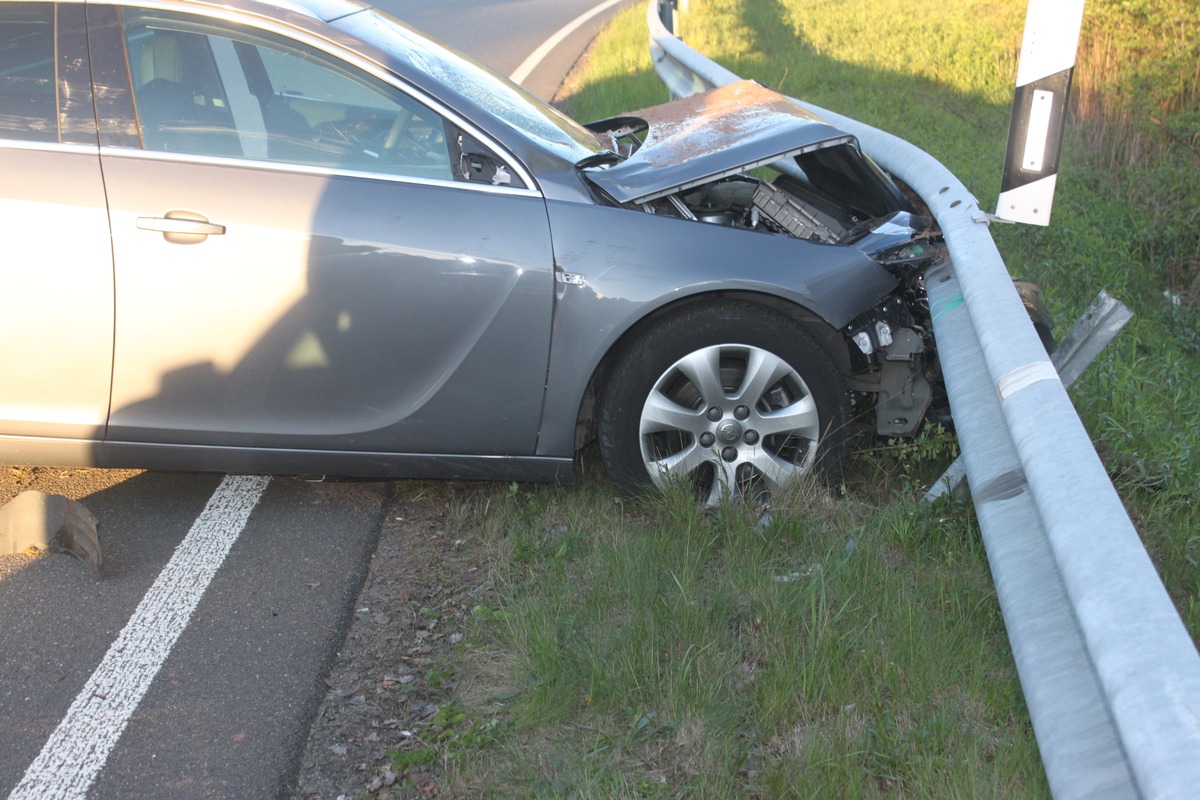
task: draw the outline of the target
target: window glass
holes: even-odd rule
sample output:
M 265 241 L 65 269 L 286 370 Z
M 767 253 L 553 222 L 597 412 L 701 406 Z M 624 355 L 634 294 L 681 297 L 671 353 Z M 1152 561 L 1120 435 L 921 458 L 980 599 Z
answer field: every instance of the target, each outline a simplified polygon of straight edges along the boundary
M 207 155 L 243 157 L 337 169 L 348 169 L 444 180 L 453 179 L 444 122 L 439 115 L 387 84 L 306 45 L 247 28 L 160 12 L 125 12 L 123 19 L 143 145 L 146 149 Z
M 0 138 L 52 142 L 58 141 L 57 113 L 55 79 L 53 8 L 48 4 L 0 3 Z
M 607 148 L 587 130 L 554 108 L 531 95 L 521 87 L 473 61 L 437 45 L 380 10 L 374 8 L 371 14 L 355 15 L 353 22 L 356 32 L 384 48 L 402 54 L 405 61 L 465 97 L 485 108 L 502 120 L 565 160 L 576 163 Z

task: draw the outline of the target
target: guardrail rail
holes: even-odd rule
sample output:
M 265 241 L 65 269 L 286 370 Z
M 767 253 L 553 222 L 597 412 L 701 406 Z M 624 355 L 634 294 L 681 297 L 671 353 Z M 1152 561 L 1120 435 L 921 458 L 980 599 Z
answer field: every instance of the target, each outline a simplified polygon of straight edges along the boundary
M 935 334 L 967 474 L 1006 627 L 1051 790 L 1055 798 L 1200 798 L 1200 656 L 1157 574 L 1051 362 L 1039 340 L 988 229 L 990 218 L 962 183 L 933 157 L 899 138 L 834 112 L 796 101 L 851 134 L 880 166 L 910 186 L 926 202 L 945 236 L 952 262 L 926 276 Z M 648 0 L 649 49 L 659 76 L 675 96 L 685 96 L 739 80 L 738 76 L 687 47 L 663 25 L 662 4 L 675 8 L 673 0 Z

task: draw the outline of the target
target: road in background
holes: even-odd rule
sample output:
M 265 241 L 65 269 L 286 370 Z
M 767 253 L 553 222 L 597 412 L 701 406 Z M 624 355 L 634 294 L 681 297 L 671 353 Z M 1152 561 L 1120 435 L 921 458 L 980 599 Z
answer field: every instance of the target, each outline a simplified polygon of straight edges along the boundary
M 602 0 L 378 0 L 379 7 L 446 44 L 468 54 L 503 75 L 510 75 L 545 42 L 582 15 L 607 4 Z M 593 17 L 570 33 L 521 84 L 537 96 L 548 101 L 552 99 L 563 78 L 603 25 L 619 8 L 640 3 L 628 0 Z

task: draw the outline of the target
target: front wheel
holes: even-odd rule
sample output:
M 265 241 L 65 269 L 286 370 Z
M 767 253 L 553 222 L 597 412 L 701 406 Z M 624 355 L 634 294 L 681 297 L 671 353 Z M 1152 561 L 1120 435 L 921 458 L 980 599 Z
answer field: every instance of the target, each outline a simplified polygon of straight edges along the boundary
M 788 317 L 753 304 L 734 302 L 688 308 L 645 331 L 626 350 L 601 396 L 598 423 L 601 450 L 611 479 L 622 493 L 632 495 L 682 481 L 710 506 L 728 497 L 754 498 L 778 491 L 813 471 L 832 481 L 839 479 L 847 413 L 845 387 L 831 360 L 801 324 Z

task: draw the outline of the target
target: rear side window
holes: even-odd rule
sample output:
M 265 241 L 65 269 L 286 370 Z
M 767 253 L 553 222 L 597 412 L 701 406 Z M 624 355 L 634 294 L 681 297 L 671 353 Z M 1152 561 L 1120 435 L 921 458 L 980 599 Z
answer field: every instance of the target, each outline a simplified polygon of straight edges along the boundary
M 0 3 L 0 139 L 51 142 L 58 141 L 57 111 L 55 81 L 55 62 L 53 5 L 38 3 Z

